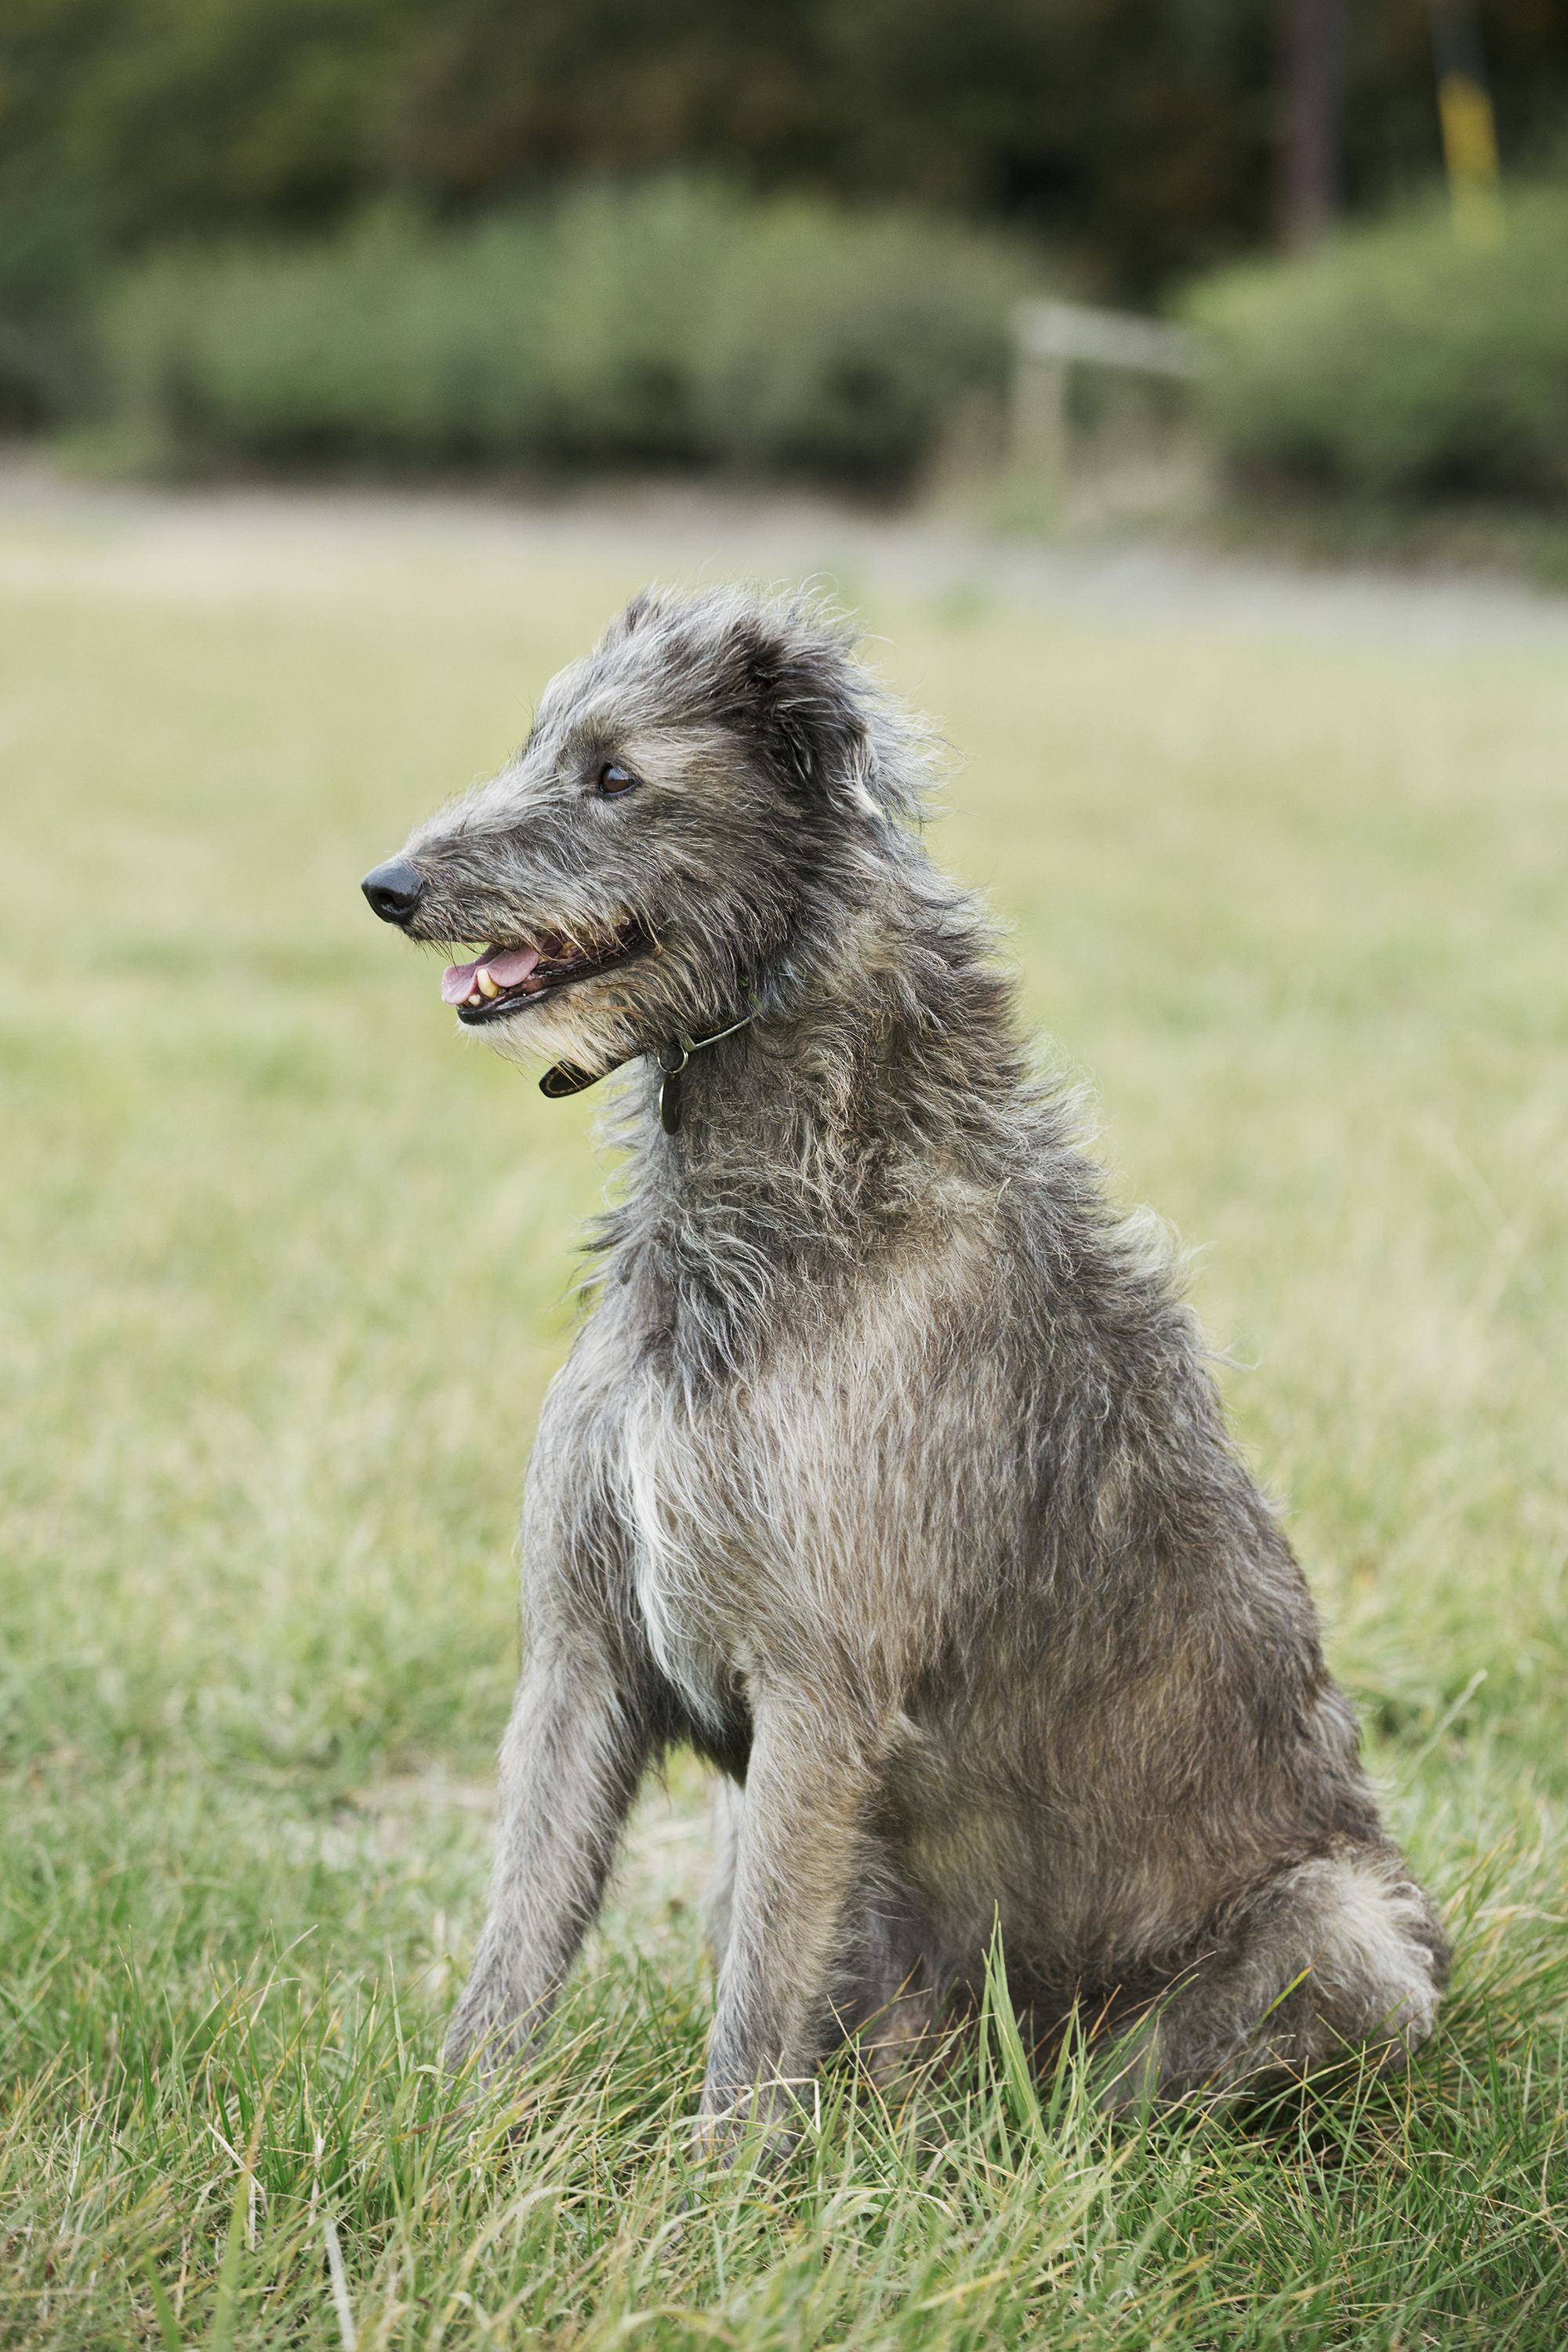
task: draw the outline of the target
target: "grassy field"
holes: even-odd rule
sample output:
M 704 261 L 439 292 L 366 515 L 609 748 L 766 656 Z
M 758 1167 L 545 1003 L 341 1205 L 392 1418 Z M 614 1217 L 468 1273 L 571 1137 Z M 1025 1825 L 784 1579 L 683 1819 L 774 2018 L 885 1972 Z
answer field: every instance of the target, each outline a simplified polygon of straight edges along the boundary
M 1568 1288 L 1568 664 L 1550 644 L 1448 648 L 1053 619 L 971 596 L 867 602 L 874 654 L 962 750 L 936 848 L 997 898 L 1027 1002 L 1070 1071 L 1093 1078 L 1117 1187 L 1174 1221 L 1249 1453 L 1282 1493 L 1397 1830 L 1447 1909 L 1459 1961 L 1440 2037 L 1400 2085 L 1337 2084 L 1263 2126 L 1201 2117 L 1109 2131 L 1086 2113 L 1072 2070 L 1037 2099 L 998 2017 L 971 2072 L 889 2114 L 826 2080 L 820 2130 L 779 2180 L 691 2179 L 679 2123 L 694 2106 L 710 1996 L 693 1921 L 704 1796 L 689 1766 L 647 1800 L 624 1880 L 521 2104 L 451 2116 L 433 2059 L 483 1895 L 489 1771 L 514 1663 L 514 1507 L 536 1405 L 569 1332 L 572 1233 L 600 1187 L 587 1103 L 554 1106 L 451 1032 L 434 972 L 369 919 L 355 883 L 414 818 L 519 738 L 531 696 L 646 568 L 609 548 L 542 566 L 494 539 L 283 529 L 153 545 L 135 524 L 37 515 L 0 530 L 0 758 L 5 783 L 3 1359 L 0 2338 L 28 2347 L 1559 2347 L 1567 2332 L 1568 1528 L 1561 1334 Z

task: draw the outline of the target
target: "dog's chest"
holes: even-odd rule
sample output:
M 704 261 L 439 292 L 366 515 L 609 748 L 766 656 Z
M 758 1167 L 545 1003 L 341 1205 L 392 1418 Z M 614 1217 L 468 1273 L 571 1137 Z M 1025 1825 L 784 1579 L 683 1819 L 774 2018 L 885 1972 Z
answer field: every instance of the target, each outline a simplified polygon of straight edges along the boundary
M 701 1724 L 716 1727 L 755 1680 L 781 1659 L 794 1671 L 820 1642 L 839 1649 L 850 1625 L 868 1630 L 884 1590 L 920 1581 L 930 1544 L 921 1538 L 931 1515 L 912 1465 L 933 1429 L 933 1407 L 921 1354 L 948 1269 L 927 1259 L 910 1278 L 868 1285 L 830 1323 L 820 1315 L 783 1318 L 744 1379 L 682 1381 L 661 1332 L 627 1318 L 602 1360 L 616 1369 L 599 1393 L 614 1398 L 615 1484 L 627 1548 L 631 1600 L 657 1664 Z
M 736 1474 L 743 1445 L 727 1422 L 700 1425 L 670 1399 L 658 1381 L 649 1379 L 630 1402 L 621 1427 L 621 1484 L 629 1534 L 635 1601 L 654 1660 L 700 1721 L 716 1729 L 724 1717 L 736 1681 L 750 1664 L 743 1638 L 745 1577 L 759 1565 L 742 1557 L 748 1547 L 737 1504 Z

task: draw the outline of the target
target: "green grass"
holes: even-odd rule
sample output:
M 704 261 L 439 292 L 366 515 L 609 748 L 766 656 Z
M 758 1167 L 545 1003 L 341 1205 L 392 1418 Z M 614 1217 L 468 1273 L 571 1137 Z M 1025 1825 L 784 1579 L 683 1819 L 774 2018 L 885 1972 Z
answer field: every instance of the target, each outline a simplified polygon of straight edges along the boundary
M 586 1103 L 555 1106 L 450 1033 L 432 969 L 371 923 L 354 884 L 435 800 L 508 749 L 538 688 L 635 580 L 612 554 L 535 566 L 479 537 L 265 529 L 170 548 L 139 525 L 11 520 L 0 540 L 0 709 L 6 863 L 0 1691 L 6 1834 L 0 1854 L 0 2338 L 31 2347 L 1557 2347 L 1564 2335 L 1568 1492 L 1561 1425 L 1568 1171 L 1568 672 L 1553 647 L 1433 651 L 1044 620 L 973 596 L 868 608 L 882 660 L 963 749 L 938 852 L 996 895 L 1030 1007 L 1098 1088 L 1118 1186 L 1176 1221 L 1247 1446 L 1282 1491 L 1397 1830 L 1449 1912 L 1459 1962 L 1440 2035 L 1405 2083 L 1328 2084 L 1267 2126 L 1207 2117 L 1110 2131 L 1088 2114 L 1073 2068 L 1037 2100 L 999 2013 L 974 2063 L 890 2115 L 829 2074 L 819 2130 L 780 2179 L 692 2178 L 683 2152 L 710 2001 L 691 1908 L 702 1791 L 690 1767 L 648 1801 L 626 1876 L 520 2105 L 451 2114 L 433 2060 L 482 1901 L 488 1772 L 514 1657 L 512 1518 L 531 1422 L 568 1329 L 571 1234 L 599 1191 Z

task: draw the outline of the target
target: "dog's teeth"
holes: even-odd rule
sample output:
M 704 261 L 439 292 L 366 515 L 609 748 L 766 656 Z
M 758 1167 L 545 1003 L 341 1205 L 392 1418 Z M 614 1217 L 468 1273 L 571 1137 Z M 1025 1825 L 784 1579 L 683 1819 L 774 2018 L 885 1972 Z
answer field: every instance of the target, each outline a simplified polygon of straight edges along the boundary
M 478 989 L 485 997 L 493 998 L 500 993 L 499 984 L 492 979 L 488 967 L 480 967 L 475 975 L 475 983 Z
M 470 1007 L 475 1007 L 479 1005 L 485 1001 L 479 988 L 475 987 L 470 992 L 465 1003 Z

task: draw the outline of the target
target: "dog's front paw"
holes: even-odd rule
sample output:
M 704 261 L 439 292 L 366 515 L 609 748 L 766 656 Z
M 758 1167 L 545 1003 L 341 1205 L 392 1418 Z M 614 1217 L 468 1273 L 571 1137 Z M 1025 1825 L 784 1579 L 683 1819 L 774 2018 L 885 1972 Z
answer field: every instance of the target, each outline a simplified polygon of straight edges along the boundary
M 505 1979 L 477 1972 L 465 1990 L 449 2025 L 443 2050 L 443 2063 L 447 2075 L 466 2075 L 478 2084 L 488 2084 L 517 2064 L 529 2053 L 537 2033 L 536 2011 L 519 2002 Z
M 797 2095 L 803 2086 L 780 2081 L 764 2083 L 738 2095 L 727 2095 L 708 2091 L 689 2142 L 690 2156 L 696 2164 L 725 2171 L 742 2164 L 749 2168 L 768 2169 L 783 2162 L 798 2145 L 807 2122 Z

